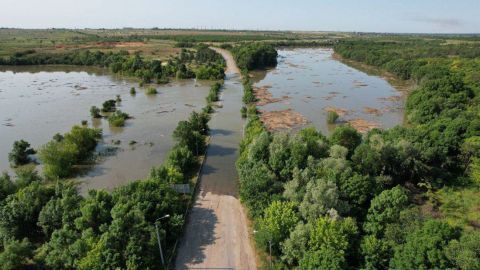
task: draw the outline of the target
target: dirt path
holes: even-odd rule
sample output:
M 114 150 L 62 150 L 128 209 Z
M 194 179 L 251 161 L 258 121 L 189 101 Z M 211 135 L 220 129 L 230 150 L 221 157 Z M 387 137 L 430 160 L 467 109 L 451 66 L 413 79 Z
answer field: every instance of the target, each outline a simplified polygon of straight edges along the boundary
M 246 216 L 238 197 L 237 182 L 238 177 L 234 166 L 238 155 L 238 147 L 241 137 L 243 122 L 240 116 L 239 109 L 242 104 L 242 88 L 239 75 L 233 59 L 228 51 L 217 49 L 225 57 L 228 65 L 224 89 L 221 98 L 223 105 L 214 116 L 209 124 L 211 129 L 211 139 L 207 154 L 207 158 L 201 175 L 199 192 L 194 206 L 189 216 L 184 237 L 180 245 L 175 265 L 177 269 L 257 269 L 255 254 L 250 242 Z
M 222 55 L 226 62 L 227 66 L 225 73 L 228 74 L 240 74 L 241 72 L 236 63 L 234 59 L 232 54 L 227 50 L 215 47 L 209 47 L 218 53 Z

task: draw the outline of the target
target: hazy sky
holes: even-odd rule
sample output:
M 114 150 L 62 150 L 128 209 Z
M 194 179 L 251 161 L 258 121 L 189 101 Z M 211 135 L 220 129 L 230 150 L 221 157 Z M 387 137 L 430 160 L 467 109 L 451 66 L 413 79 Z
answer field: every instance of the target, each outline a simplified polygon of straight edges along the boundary
M 41 28 L 116 28 L 127 27 L 192 28 L 290 30 L 368 31 L 383 32 L 424 32 L 447 33 L 480 33 L 480 0 L 234 0 L 86 0 L 0 0 L 0 27 Z

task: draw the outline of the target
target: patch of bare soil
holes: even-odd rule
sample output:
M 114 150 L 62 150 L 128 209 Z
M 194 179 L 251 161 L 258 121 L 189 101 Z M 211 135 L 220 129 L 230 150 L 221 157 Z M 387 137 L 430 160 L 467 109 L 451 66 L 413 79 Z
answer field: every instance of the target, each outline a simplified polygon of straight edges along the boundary
M 325 111 L 330 112 L 335 112 L 340 116 L 344 116 L 350 114 L 351 112 L 350 110 L 339 108 L 328 106 L 324 108 Z
M 273 96 L 268 89 L 272 87 L 268 85 L 266 86 L 258 87 L 254 87 L 254 92 L 255 96 L 257 99 L 256 105 L 259 106 L 263 106 L 267 104 L 274 103 L 282 101 L 284 101 L 290 98 L 290 97 L 285 95 L 280 98 L 274 98 Z
M 294 127 L 304 125 L 308 123 L 308 120 L 304 116 L 299 113 L 294 111 L 291 108 L 286 110 L 276 111 L 260 111 L 261 115 L 260 116 L 261 121 L 264 123 L 268 130 L 290 129 Z
M 347 121 L 350 125 L 358 131 L 362 133 L 368 132 L 369 131 L 375 128 L 379 128 L 380 126 L 380 124 L 375 122 L 368 121 L 364 119 L 352 119 Z

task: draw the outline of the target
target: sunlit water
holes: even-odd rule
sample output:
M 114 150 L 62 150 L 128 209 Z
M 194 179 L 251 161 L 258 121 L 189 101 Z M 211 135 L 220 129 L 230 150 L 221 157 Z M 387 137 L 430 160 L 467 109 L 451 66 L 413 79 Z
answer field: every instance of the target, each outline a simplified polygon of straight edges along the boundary
M 55 133 L 64 133 L 69 131 L 73 125 L 78 124 L 83 120 L 88 120 L 88 125 L 103 129 L 103 140 L 97 150 L 101 152 L 110 147 L 117 148 L 114 154 L 102 157 L 97 164 L 78 177 L 82 191 L 95 188 L 112 188 L 134 180 L 146 177 L 151 167 L 160 165 L 174 144 L 171 135 L 178 122 L 187 119 L 190 112 L 194 110 L 199 111 L 205 104 L 205 100 L 210 84 L 206 82 L 196 82 L 192 80 L 177 81 L 167 85 L 157 87 L 159 93 L 150 97 L 135 83 L 124 78 L 112 76 L 101 69 L 91 69 L 68 67 L 22 67 L 18 68 L 4 67 L 0 71 L 0 171 L 10 171 L 7 156 L 15 140 L 23 139 L 31 143 L 35 149 L 49 141 Z M 125 127 L 119 128 L 110 127 L 106 119 L 92 120 L 89 111 L 91 106 L 101 107 L 103 101 L 116 98 L 120 94 L 122 101 L 119 109 L 131 115 L 133 119 L 127 121 Z M 133 97 L 129 92 L 132 86 L 136 87 L 138 93 Z M 120 145 L 113 144 L 117 140 L 121 141 Z M 130 141 L 137 141 L 135 145 L 130 145 Z
M 285 96 L 290 98 L 277 102 L 258 107 L 259 109 L 269 111 L 289 109 L 290 108 L 306 117 L 310 125 L 314 125 L 324 133 L 331 131 L 334 126 L 328 125 L 326 119 L 327 115 L 326 108 L 331 107 L 343 109 L 349 112 L 340 117 L 338 122 L 344 122 L 354 119 L 363 119 L 370 122 L 379 124 L 380 128 L 390 128 L 403 122 L 404 95 L 383 78 L 351 67 L 333 58 L 333 49 L 283 49 L 278 51 L 279 55 L 277 67 L 266 72 L 258 72 L 254 73 L 255 86 L 259 87 L 266 86 L 272 86 L 269 90 L 275 99 Z M 378 109 L 377 114 L 366 113 L 368 108 Z

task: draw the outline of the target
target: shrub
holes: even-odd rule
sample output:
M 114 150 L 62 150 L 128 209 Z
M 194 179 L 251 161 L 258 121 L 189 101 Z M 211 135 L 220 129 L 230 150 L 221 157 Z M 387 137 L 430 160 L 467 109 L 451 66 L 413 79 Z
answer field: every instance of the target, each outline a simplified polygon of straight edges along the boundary
M 149 95 L 154 95 L 158 93 L 156 88 L 152 87 L 148 87 L 146 90 L 146 94 Z
M 36 153 L 34 149 L 30 148 L 30 144 L 23 140 L 19 140 L 21 141 L 16 141 L 14 142 L 12 151 L 8 154 L 8 158 L 10 163 L 11 163 L 11 166 L 15 167 L 29 163 L 31 161 L 29 155 L 32 155 Z
M 135 87 L 131 87 L 130 92 L 131 95 L 135 95 L 136 94 L 136 90 Z
M 102 105 L 102 112 L 114 112 L 116 109 L 116 101 L 114 100 L 106 100 Z
M 98 107 L 94 106 L 93 105 L 90 109 L 90 114 L 92 118 L 101 118 L 100 111 L 100 109 Z
M 123 127 L 125 124 L 126 119 L 130 118 L 129 117 L 129 115 L 119 110 L 117 110 L 117 111 L 108 117 L 109 124 L 112 126 L 117 127 Z
M 247 108 L 244 106 L 242 106 L 241 111 L 240 110 L 242 118 L 246 118 L 247 116 Z
M 335 123 L 339 117 L 339 115 L 334 111 L 329 111 L 327 114 L 327 123 L 330 124 L 335 124 Z

